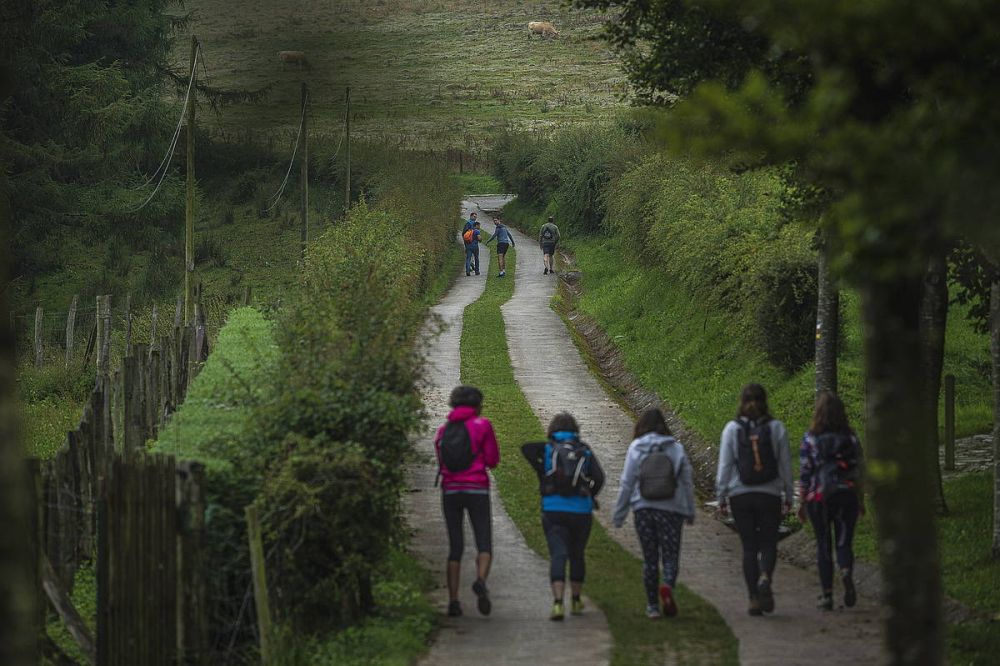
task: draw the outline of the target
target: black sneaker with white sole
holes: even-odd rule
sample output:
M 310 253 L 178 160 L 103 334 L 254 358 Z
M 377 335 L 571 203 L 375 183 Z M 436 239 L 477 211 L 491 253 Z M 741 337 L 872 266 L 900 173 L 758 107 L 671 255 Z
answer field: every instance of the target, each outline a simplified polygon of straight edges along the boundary
M 489 593 L 484 581 L 482 579 L 478 579 L 472 584 L 472 589 L 477 597 L 477 608 L 482 615 L 489 615 L 491 612 L 491 602 L 489 597 Z

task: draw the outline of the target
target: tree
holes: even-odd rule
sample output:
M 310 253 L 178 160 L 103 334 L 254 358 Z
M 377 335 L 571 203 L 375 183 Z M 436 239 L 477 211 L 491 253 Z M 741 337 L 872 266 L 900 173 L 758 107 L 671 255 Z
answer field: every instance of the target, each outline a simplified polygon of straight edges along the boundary
M 586 2 L 581 4 L 618 5 L 649 18 L 665 6 L 697 8 L 765 40 L 771 52 L 804 54 L 808 75 L 796 78 L 806 86 L 788 86 L 764 66 L 752 67 L 736 86 L 730 79 L 703 83 L 671 113 L 666 130 L 673 146 L 716 153 L 727 152 L 771 162 L 796 162 L 812 182 L 829 189 L 833 196 L 822 223 L 836 267 L 861 293 L 865 359 L 871 417 L 867 427 L 872 496 L 879 537 L 884 587 L 886 640 L 892 664 L 934 664 L 943 661 L 942 597 L 931 488 L 932 425 L 927 415 L 928 388 L 921 367 L 920 313 L 923 277 L 934 250 L 962 234 L 986 244 L 994 232 L 999 199 L 988 184 L 996 179 L 1000 113 L 1000 68 L 991 36 L 1000 28 L 1000 6 L 984 1 L 944 0 L 934 4 L 889 0 L 872 3 L 826 3 L 785 0 L 714 0 L 707 2 L 625 2 Z M 673 40 L 672 24 L 664 40 Z

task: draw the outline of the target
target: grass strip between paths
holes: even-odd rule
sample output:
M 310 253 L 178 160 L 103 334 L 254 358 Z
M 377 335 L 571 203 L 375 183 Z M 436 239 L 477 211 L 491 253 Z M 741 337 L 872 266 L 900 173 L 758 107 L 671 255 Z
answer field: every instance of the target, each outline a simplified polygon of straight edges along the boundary
M 642 582 L 642 563 L 613 540 L 601 525 L 595 521 L 587 552 L 587 581 L 583 590 L 605 613 L 613 638 L 612 665 L 662 664 L 668 654 L 678 663 L 719 664 L 737 664 L 737 641 L 725 622 L 713 607 L 682 585 L 678 585 L 677 598 L 681 613 L 674 618 L 652 622 L 645 617 L 645 599 Z M 508 253 L 507 278 L 497 278 L 493 268 L 488 276 L 484 295 L 465 309 L 461 346 L 461 374 L 463 383 L 478 386 L 485 394 L 484 413 L 493 422 L 501 448 L 501 463 L 495 472 L 504 506 L 533 549 L 547 557 L 547 549 L 541 525 L 537 478 L 518 450 L 523 442 L 544 439 L 544 429 L 515 381 L 508 351 L 503 318 L 500 308 L 513 294 L 516 258 L 513 248 Z M 548 607 L 538 609 L 538 622 L 547 622 Z M 600 499 L 606 502 L 614 501 L 610 494 Z M 548 580 L 539 580 L 538 585 L 547 586 Z

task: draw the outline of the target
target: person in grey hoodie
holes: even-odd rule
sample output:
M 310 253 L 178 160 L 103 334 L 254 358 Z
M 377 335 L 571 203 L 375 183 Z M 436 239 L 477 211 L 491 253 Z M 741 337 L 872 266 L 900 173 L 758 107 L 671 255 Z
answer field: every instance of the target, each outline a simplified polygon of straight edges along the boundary
M 695 503 L 692 469 L 682 444 L 672 437 L 661 409 L 651 408 L 642 413 L 635 426 L 634 439 L 628 448 L 622 474 L 620 487 L 612 520 L 615 527 L 621 527 L 631 507 L 644 559 L 643 578 L 647 599 L 647 618 L 656 619 L 664 615 L 671 617 L 677 614 L 677 605 L 673 593 L 679 569 L 680 548 L 683 523 L 693 524 Z M 665 499 L 648 499 L 643 494 L 643 463 L 650 455 L 666 455 L 672 466 L 676 486 L 672 497 Z M 662 584 L 658 567 L 662 558 Z
M 721 437 L 716 484 L 719 512 L 724 516 L 731 511 L 743 549 L 743 572 L 750 599 L 749 613 L 756 616 L 774 611 L 772 583 L 777 554 L 778 531 L 783 516 L 791 511 L 794 495 L 788 435 L 784 423 L 770 416 L 765 389 L 760 384 L 748 384 L 742 388 L 737 416 L 725 426 Z

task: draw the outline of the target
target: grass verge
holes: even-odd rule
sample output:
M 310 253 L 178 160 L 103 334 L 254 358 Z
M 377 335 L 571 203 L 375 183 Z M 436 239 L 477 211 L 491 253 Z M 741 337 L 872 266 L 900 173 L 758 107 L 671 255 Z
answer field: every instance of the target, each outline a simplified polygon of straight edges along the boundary
M 676 595 L 683 612 L 676 618 L 652 627 L 644 612 L 641 562 L 627 552 L 610 537 L 601 525 L 595 523 L 587 553 L 589 577 L 584 591 L 604 610 L 613 638 L 612 664 L 623 665 L 662 663 L 668 653 L 680 663 L 737 664 L 737 641 L 715 609 L 680 584 Z M 535 474 L 520 455 L 519 447 L 522 442 L 544 438 L 544 430 L 517 385 L 510 362 L 500 306 L 512 296 L 516 271 L 516 256 L 513 249 L 508 254 L 508 277 L 501 279 L 490 273 L 483 296 L 465 309 L 462 342 L 462 381 L 480 387 L 486 397 L 484 412 L 493 422 L 506 463 L 497 468 L 496 475 L 504 505 L 531 547 L 539 553 L 547 554 L 539 513 L 539 499 Z M 544 621 L 544 609 L 539 609 L 539 621 Z

